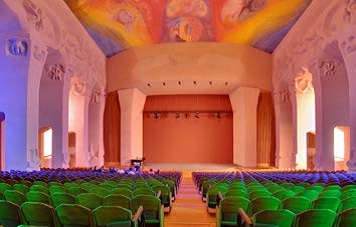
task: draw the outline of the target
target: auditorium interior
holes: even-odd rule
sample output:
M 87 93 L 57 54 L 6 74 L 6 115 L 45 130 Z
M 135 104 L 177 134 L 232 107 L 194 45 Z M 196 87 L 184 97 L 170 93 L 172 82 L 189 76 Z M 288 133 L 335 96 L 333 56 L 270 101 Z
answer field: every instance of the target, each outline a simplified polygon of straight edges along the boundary
M 187 226 L 355 226 L 356 219 L 356 0 L 149 0 L 0 0 L 0 226 L 49 226 L 53 227 L 86 226 Z

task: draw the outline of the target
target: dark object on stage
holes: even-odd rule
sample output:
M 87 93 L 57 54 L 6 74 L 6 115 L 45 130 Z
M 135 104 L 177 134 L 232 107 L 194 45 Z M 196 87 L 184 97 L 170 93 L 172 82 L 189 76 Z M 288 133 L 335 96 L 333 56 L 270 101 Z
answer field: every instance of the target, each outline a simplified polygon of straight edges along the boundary
M 139 158 L 133 159 L 130 160 L 131 164 L 131 165 L 135 165 L 135 163 L 139 163 L 139 164 L 141 167 L 145 160 L 144 156 L 143 158 Z

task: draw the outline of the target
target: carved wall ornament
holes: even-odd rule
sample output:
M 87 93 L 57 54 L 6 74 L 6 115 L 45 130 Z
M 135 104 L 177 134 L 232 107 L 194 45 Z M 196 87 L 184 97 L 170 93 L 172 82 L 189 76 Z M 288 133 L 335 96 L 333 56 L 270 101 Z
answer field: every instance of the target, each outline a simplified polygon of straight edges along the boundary
M 105 96 L 105 92 L 98 90 L 93 90 L 93 91 L 91 99 L 91 103 L 93 104 L 97 104 L 101 102 L 101 97 Z
M 50 79 L 55 80 L 63 80 L 65 71 L 64 66 L 60 64 L 47 64 L 46 67 L 47 74 Z
M 6 51 L 7 55 L 18 56 L 27 56 L 28 48 L 28 44 L 26 40 L 19 40 L 16 38 L 10 38 L 12 39 L 8 39 L 6 45 Z
M 278 91 L 273 92 L 273 96 L 274 95 L 276 96 L 278 101 L 280 101 L 278 102 L 282 104 L 285 103 L 290 103 L 290 92 L 288 88 L 285 88 L 287 89 L 283 89 Z
M 87 82 L 83 81 L 77 81 L 72 84 L 72 90 L 75 95 L 85 96 L 84 95 L 86 94 L 87 88 Z
M 356 170 L 356 162 L 355 157 L 356 159 L 356 151 L 355 153 L 356 149 L 354 148 L 350 148 L 350 158 L 347 162 L 346 164 L 347 164 L 349 170 L 353 172 L 355 172 Z
M 40 161 L 38 151 L 38 149 L 34 148 L 32 149 L 30 149 L 28 153 L 29 153 L 28 168 L 26 169 L 30 171 L 33 170 L 38 170 L 40 166 Z
M 347 40 L 342 42 L 340 46 L 341 46 L 342 51 L 347 55 L 355 51 L 356 49 L 356 39 L 354 35 L 350 35 L 352 36 L 349 36 Z
M 33 50 L 33 56 L 37 61 L 42 62 L 45 60 L 46 55 L 46 51 L 42 48 L 36 45 L 34 45 Z
M 345 13 L 344 18 L 347 23 L 352 23 L 356 22 L 356 0 L 349 0 L 346 5 L 345 9 Z
M 43 22 L 43 14 L 42 10 L 38 7 L 30 0 L 24 0 L 23 3 L 24 8 L 27 14 L 27 21 L 33 24 L 35 30 L 39 32 L 43 30 L 44 27 Z
M 304 94 L 310 91 L 313 91 L 312 79 L 312 75 L 307 68 L 303 67 L 302 70 L 294 80 L 294 84 L 295 92 L 301 93 Z
M 319 74 L 323 77 L 329 77 L 334 75 L 336 70 L 337 62 L 335 61 L 322 61 L 320 65 L 320 70 L 321 74 Z

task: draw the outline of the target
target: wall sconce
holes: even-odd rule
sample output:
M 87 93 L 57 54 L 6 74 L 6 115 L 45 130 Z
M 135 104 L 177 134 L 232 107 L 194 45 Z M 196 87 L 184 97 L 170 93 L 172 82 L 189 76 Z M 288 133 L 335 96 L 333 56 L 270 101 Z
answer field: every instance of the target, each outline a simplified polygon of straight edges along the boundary
M 175 116 L 176 120 L 178 118 L 180 118 L 180 113 L 179 112 L 175 112 Z

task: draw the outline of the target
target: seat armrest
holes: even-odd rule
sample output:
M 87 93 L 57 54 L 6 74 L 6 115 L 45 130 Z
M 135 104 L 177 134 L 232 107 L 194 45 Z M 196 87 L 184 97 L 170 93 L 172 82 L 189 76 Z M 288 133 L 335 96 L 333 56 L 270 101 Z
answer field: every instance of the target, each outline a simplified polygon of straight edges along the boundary
M 241 218 L 241 223 L 242 225 L 245 224 L 245 226 L 252 226 L 252 221 L 250 217 L 248 217 L 248 216 L 242 208 L 239 208 L 238 211 L 238 213 Z
M 134 222 L 138 221 L 138 220 L 141 216 L 143 212 L 143 206 L 139 206 L 139 207 L 136 212 L 133 216 L 132 218 L 132 222 Z
M 161 205 L 159 213 L 160 227 L 164 227 L 164 205 Z
M 162 193 L 161 190 L 159 190 L 156 195 L 157 198 L 160 198 Z

